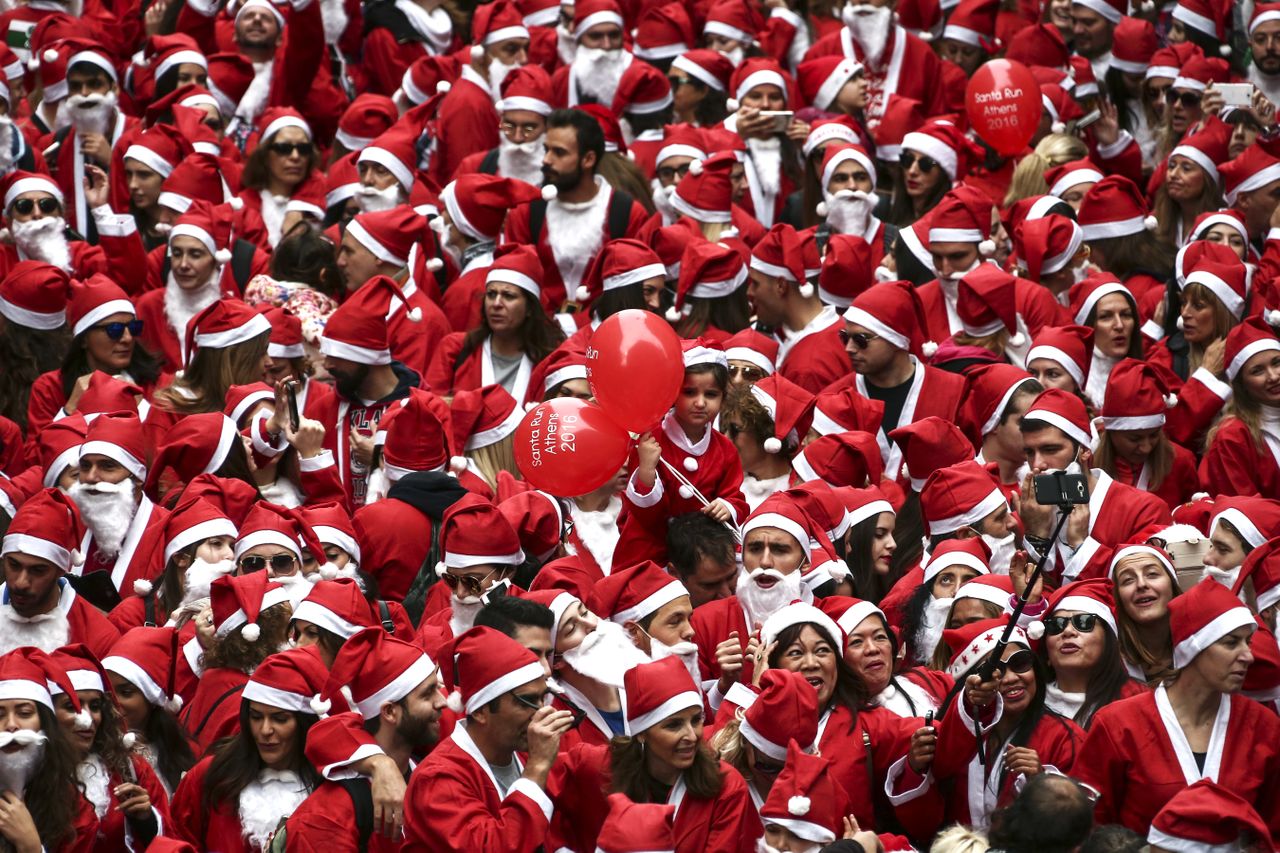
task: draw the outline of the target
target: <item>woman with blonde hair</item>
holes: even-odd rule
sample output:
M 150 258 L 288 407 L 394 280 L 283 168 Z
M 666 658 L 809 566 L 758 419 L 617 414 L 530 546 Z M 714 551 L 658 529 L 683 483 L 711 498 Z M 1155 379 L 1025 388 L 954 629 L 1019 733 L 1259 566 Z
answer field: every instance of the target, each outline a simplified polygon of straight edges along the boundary
M 219 412 L 223 409 L 228 390 L 235 385 L 244 385 L 261 380 L 267 359 L 271 325 L 265 317 L 237 299 L 221 299 L 206 308 L 188 322 L 183 348 L 184 369 L 172 384 L 158 391 L 155 396 L 157 407 L 178 417 L 196 413 Z
M 1215 116 L 1211 116 L 1201 130 L 1185 139 L 1173 149 L 1166 161 L 1166 172 L 1154 195 L 1153 213 L 1158 221 L 1157 236 L 1168 245 L 1178 247 L 1186 244 L 1190 238 L 1193 223 L 1204 213 L 1217 210 L 1222 204 L 1221 180 L 1216 163 L 1226 162 L 1231 128 Z
M 1062 133 L 1050 133 L 1038 142 L 1032 153 L 1020 160 L 1015 168 L 1003 206 L 1007 207 L 1022 199 L 1049 194 L 1050 189 L 1044 174 L 1051 169 L 1073 161 L 1084 160 L 1088 157 L 1088 148 L 1082 140 L 1073 135 Z
M 1220 361 L 1224 340 L 1247 312 L 1249 271 L 1233 250 L 1221 244 L 1196 241 L 1181 254 L 1181 265 L 1185 275 L 1176 280 L 1181 289 L 1181 299 L 1176 320 L 1177 329 L 1148 353 L 1148 360 L 1169 369 L 1184 381 L 1203 366 L 1216 375 L 1226 364 Z
M 466 467 L 458 473 L 459 482 L 470 491 L 493 499 L 498 491 L 499 474 L 504 471 L 513 477 L 519 476 L 514 457 L 513 435 L 525 412 L 502 386 L 493 384 L 474 391 L 457 391 L 452 402 L 452 422 L 456 445 L 465 453 Z

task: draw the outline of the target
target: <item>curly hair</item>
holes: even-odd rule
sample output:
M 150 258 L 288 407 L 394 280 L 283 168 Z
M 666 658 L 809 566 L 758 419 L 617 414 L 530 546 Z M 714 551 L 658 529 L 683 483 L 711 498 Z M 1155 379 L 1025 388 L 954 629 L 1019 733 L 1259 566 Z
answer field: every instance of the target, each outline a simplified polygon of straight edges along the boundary
M 77 764 L 74 749 L 53 711 L 43 704 L 36 703 L 42 732 L 47 738 L 39 771 L 32 776 L 21 798 L 30 813 L 43 847 L 47 850 L 54 850 L 75 838 L 74 820 L 79 796 L 76 770 Z
M 610 742 L 610 792 L 626 794 L 632 801 L 639 803 L 663 803 L 667 794 L 666 787 L 652 776 L 646 763 L 646 751 L 642 742 L 636 737 L 616 736 Z M 715 799 L 723 789 L 723 778 L 715 752 L 705 741 L 699 740 L 693 764 L 682 773 L 689 796 L 704 799 Z
M 746 385 L 732 385 L 727 390 L 721 413 L 721 422 L 735 419 L 741 422 L 742 429 L 759 443 L 763 444 L 765 440 L 774 436 L 775 422 L 773 418 L 765 407 Z
M 204 669 L 220 668 L 236 670 L 250 674 L 269 656 L 279 650 L 288 639 L 289 623 L 292 617 L 292 606 L 286 601 L 260 611 L 257 621 L 261 634 L 256 641 L 250 642 L 242 636 L 243 625 L 226 636 L 218 639 L 202 655 Z

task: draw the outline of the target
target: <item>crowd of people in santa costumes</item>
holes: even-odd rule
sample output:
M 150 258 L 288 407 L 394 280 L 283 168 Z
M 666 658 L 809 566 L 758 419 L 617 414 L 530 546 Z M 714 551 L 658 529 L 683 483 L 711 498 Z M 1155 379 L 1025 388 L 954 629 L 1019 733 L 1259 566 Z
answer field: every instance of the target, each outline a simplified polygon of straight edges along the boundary
M 1280 844 L 1280 6 L 1207 0 L 846 0 L 643 0 L 251 0 L 126 3 L 13 0 L 0 15 L 0 850 L 22 853 L 397 851 L 632 853 L 893 853 L 897 851 L 1271 851 Z M 587 460 L 560 485 L 522 470 L 516 437 L 540 403 L 607 405 L 596 369 L 628 317 L 668 342 L 673 393 L 605 466 Z M 1004 58 L 1039 90 L 1016 117 L 1030 135 L 1020 151 L 985 137 L 965 92 Z

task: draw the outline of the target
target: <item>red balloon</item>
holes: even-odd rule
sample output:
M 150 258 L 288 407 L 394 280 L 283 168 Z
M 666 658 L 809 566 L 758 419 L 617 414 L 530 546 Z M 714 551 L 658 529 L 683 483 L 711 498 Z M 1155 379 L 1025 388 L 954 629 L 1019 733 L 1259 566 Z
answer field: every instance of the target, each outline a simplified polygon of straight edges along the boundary
M 516 463 L 525 480 L 537 488 L 557 496 L 572 497 L 590 493 L 613 478 L 626 461 L 631 445 L 630 436 L 595 404 L 575 398 L 556 398 L 541 404 L 525 414 L 514 435 L 514 450 Z
M 1036 132 L 1044 109 L 1039 86 L 1029 69 L 1021 63 L 1004 59 L 995 59 L 987 62 L 978 68 L 968 82 L 965 95 L 966 107 L 970 123 L 977 135 L 1004 157 L 1018 154 L 1025 148 Z
M 651 429 L 672 406 L 680 390 L 684 374 L 682 351 L 679 338 L 672 327 L 658 314 L 638 309 L 627 309 L 607 318 L 591 337 L 586 354 L 588 380 L 596 402 L 618 424 L 631 432 L 640 433 Z

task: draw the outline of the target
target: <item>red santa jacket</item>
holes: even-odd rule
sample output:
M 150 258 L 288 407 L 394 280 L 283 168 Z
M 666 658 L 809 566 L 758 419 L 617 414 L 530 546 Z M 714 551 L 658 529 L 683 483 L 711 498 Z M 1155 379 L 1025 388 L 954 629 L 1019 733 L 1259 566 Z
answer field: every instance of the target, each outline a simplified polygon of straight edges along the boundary
M 483 307 L 483 299 L 486 287 L 486 276 L 493 257 L 491 252 L 485 252 L 464 267 L 460 276 L 445 290 L 440 300 L 440 306 L 452 330 L 456 332 L 465 332 L 478 327 L 481 323 Z
M 1067 311 L 1055 299 L 1048 289 L 1038 284 L 1020 278 L 1016 279 L 1015 298 L 1016 311 L 1026 325 L 1028 335 L 1033 338 L 1042 328 L 1066 325 L 1073 322 Z M 944 286 L 937 278 L 917 288 L 925 313 L 929 339 L 938 343 L 945 341 L 962 328 L 955 310 L 958 285 L 950 284 Z
M 1119 823 L 1139 833 L 1146 832 L 1156 814 L 1178 792 L 1201 778 L 1209 778 L 1249 802 L 1270 828 L 1273 843 L 1280 839 L 1280 720 L 1263 706 L 1238 694 L 1221 696 L 1202 771 L 1198 766 L 1169 701 L 1163 685 L 1152 692 L 1108 705 L 1096 714 L 1081 752 L 1089 757 L 1075 766 L 1075 776 L 1101 793 L 1095 812 L 1097 823 Z
M 839 336 L 845 322 L 832 306 L 824 306 L 821 312 L 804 328 L 795 332 L 780 327 L 777 334 L 780 342 L 777 368 L 780 375 L 814 394 L 851 373 L 850 361 Z
M 1152 488 L 1150 483 L 1151 467 L 1149 462 L 1138 468 L 1117 455 L 1114 461 L 1117 481 L 1154 494 L 1161 498 L 1171 510 L 1192 499 L 1193 495 L 1201 490 L 1195 455 L 1179 444 L 1170 442 L 1174 455 L 1171 469 L 1157 487 Z
M 449 739 L 441 742 L 412 774 L 406 794 L 404 851 L 447 853 L 462 850 L 480 853 L 532 853 L 543 844 L 554 809 L 551 798 L 535 784 L 522 778 L 514 783 L 504 796 L 499 793 L 497 781 L 476 744 L 467 733 L 465 724 L 458 724 Z M 523 767 L 519 757 L 512 755 L 518 769 Z
M 125 779 L 113 771 L 109 772 L 106 793 L 108 797 L 105 814 L 98 818 L 94 804 L 84 791 L 80 792 L 81 810 L 87 805 L 93 817 L 93 827 L 89 835 L 96 840 L 96 850 L 132 850 L 133 840 L 128 830 L 125 814 L 119 810 L 119 801 L 114 792 L 117 786 L 131 781 L 146 790 L 151 802 L 152 811 L 157 823 L 157 836 L 166 834 L 169 827 L 169 805 L 167 793 L 157 774 L 144 757 L 130 754 L 129 758 L 132 765 L 134 780 Z M 106 769 L 100 765 L 98 769 Z
M 27 414 L 27 424 L 28 446 L 31 452 L 30 459 L 35 459 L 35 450 L 40 431 L 52 421 L 58 419 L 69 398 L 63 393 L 62 374 L 59 368 L 40 375 L 31 386 Z M 157 388 L 169 384 L 172 378 L 165 374 L 155 382 L 142 386 L 144 398 L 149 400 Z
M 1280 494 L 1280 435 L 1263 428 L 1262 448 L 1243 421 L 1235 417 L 1228 417 L 1223 419 L 1200 464 L 1200 477 L 1205 490 L 1213 494 L 1274 497 Z
M 180 721 L 199 747 L 198 752 L 204 753 L 217 739 L 234 734 L 239 728 L 239 712 L 242 692 L 249 676 L 238 670 L 216 667 L 205 670 L 202 674 L 193 700 L 181 709 Z
M 74 575 L 86 575 L 96 571 L 109 571 L 113 587 L 123 596 L 131 594 L 135 582 L 140 580 L 151 581 L 162 572 L 164 529 L 171 511 L 153 503 L 149 498 L 143 495 L 119 551 L 114 558 L 107 557 L 96 549 L 91 533 L 87 533 L 80 550 L 86 557 L 83 566 L 73 568 Z
M 56 142 L 60 142 L 49 163 L 55 181 L 61 190 L 65 200 L 64 213 L 67 224 L 81 235 L 89 235 L 94 225 L 84 192 L 85 164 L 79 132 L 72 128 L 59 140 L 59 132 L 49 134 L 40 140 L 37 147 L 46 152 Z M 113 146 L 118 142 L 127 129 L 139 124 L 140 120 L 117 110 L 115 119 L 105 136 Z
M 356 509 L 352 519 L 356 535 L 361 547 L 363 567 L 377 579 L 379 592 L 388 601 L 402 601 L 421 568 L 430 548 L 430 532 L 435 521 L 412 505 L 391 496 Z M 428 566 L 427 571 L 434 571 L 434 566 Z
M 84 240 L 74 239 L 68 241 L 71 264 L 71 277 L 78 279 L 85 279 L 94 274 L 112 275 L 110 264 L 101 247 L 90 244 Z M 10 269 L 21 261 L 29 259 L 13 245 L 0 244 L 0 277 L 7 275 Z
M 170 824 L 165 836 L 189 842 L 198 850 L 221 851 L 225 853 L 255 853 L 244 836 L 235 804 L 218 803 L 210 810 L 205 809 L 203 801 L 206 786 L 204 781 L 214 757 L 206 756 L 194 765 L 184 776 L 174 793 L 170 806 Z
M 440 102 L 437 120 L 438 127 L 448 128 L 448 132 L 439 134 L 430 164 L 431 175 L 439 185 L 443 186 L 453 179 L 463 159 L 473 152 L 490 150 L 499 144 L 499 116 L 495 107 L 495 98 L 488 82 L 468 64 L 462 69 L 460 78 L 455 82 Z
M 475 390 L 495 382 L 495 371 L 492 365 L 490 339 L 486 336 L 482 342 L 459 362 L 459 357 L 465 341 L 466 332 L 451 332 L 444 336 L 438 348 L 434 349 L 432 362 L 425 373 L 427 387 L 436 395 L 449 396 L 461 390 Z M 516 401 L 523 401 L 529 388 L 529 381 L 535 364 L 524 354 L 511 392 Z
M 354 804 L 350 793 L 338 782 L 325 782 L 315 789 L 286 821 L 286 850 L 290 853 L 394 853 L 402 849 L 404 842 L 400 839 L 392 840 L 375 831 L 368 837 L 366 846 L 361 846 Z
M 920 101 L 925 116 L 939 115 L 946 110 L 945 89 L 942 83 L 941 60 L 925 42 L 895 24 L 892 29 L 881 56 L 878 68 L 868 67 L 859 47 L 855 44 L 847 26 L 820 38 L 805 54 L 805 60 L 834 55 L 857 59 L 864 64 L 869 84 L 867 114 L 879 118 L 890 93 Z

